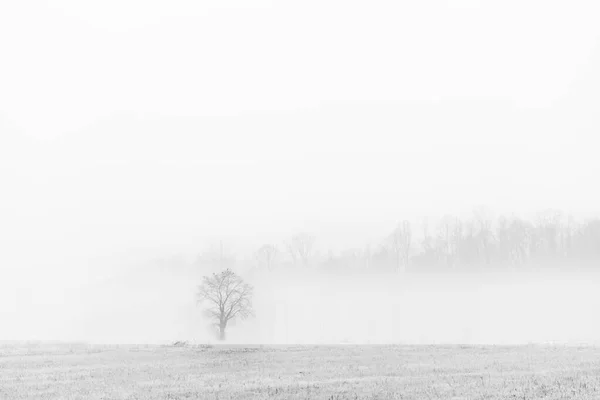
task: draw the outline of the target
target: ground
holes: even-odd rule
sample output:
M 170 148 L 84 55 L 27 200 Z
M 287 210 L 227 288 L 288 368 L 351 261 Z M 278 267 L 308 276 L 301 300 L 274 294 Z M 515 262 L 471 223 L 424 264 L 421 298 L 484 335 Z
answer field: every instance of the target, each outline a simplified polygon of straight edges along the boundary
M 0 399 L 137 399 L 141 400 L 210 399 L 525 399 L 600 399 L 600 347 L 558 346 L 477 347 L 455 346 L 253 346 L 100 346 L 63 344 L 23 345 L 0 345 Z

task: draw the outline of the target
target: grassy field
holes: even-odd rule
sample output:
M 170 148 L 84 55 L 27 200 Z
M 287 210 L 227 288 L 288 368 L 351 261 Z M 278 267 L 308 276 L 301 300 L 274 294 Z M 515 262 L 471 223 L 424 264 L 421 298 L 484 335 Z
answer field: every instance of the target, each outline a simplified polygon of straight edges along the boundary
M 0 399 L 141 399 L 343 399 L 600 399 L 600 347 L 554 346 L 484 347 L 442 346 L 289 346 L 256 347 L 216 346 L 103 346 L 58 344 L 16 345 L 0 345 Z

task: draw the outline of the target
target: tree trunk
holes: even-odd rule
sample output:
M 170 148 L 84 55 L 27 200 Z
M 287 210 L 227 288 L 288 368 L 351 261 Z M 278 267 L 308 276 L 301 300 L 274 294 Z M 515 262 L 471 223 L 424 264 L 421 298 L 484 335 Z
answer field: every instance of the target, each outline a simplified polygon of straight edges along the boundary
M 225 333 L 226 325 L 225 323 L 221 323 L 219 326 L 219 339 L 220 341 L 224 341 L 225 339 Z

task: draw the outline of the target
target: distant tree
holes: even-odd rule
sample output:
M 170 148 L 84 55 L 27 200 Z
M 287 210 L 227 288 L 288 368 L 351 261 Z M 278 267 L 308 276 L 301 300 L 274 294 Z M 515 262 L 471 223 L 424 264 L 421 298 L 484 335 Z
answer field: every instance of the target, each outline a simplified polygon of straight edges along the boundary
M 206 304 L 205 315 L 214 320 L 219 329 L 219 340 L 225 340 L 225 333 L 228 322 L 238 317 L 245 319 L 254 315 L 252 308 L 252 303 L 253 287 L 245 282 L 229 268 L 219 273 L 215 273 L 211 276 L 205 276 L 197 294 L 198 302 Z
M 287 246 L 288 251 L 294 263 L 297 263 L 299 260 L 304 266 L 308 265 L 311 259 L 314 255 L 314 251 L 315 237 L 307 233 L 300 233 L 293 236 Z
M 453 266 L 456 261 L 459 243 L 458 229 L 460 229 L 458 218 L 448 215 L 444 215 L 439 222 L 437 240 L 437 247 L 439 255 L 444 261 L 446 265 L 450 267 Z
M 509 261 L 512 265 L 521 267 L 527 262 L 530 255 L 531 249 L 533 230 L 532 225 L 527 221 L 520 218 L 513 218 L 507 228 L 509 255 Z
M 387 240 L 388 244 L 389 250 L 395 257 L 395 267 L 399 272 L 402 267 L 407 268 L 409 259 L 412 239 L 410 222 L 405 220 L 399 223 Z
M 362 253 L 364 262 L 364 266 L 366 269 L 370 269 L 372 265 L 372 253 L 370 244 L 366 244 L 364 249 Z
M 568 215 L 562 233 L 562 244 L 564 255 L 568 258 L 573 256 L 573 248 L 574 240 L 577 229 L 577 224 L 574 217 L 572 215 Z
M 497 252 L 496 256 L 498 261 L 506 265 L 510 265 L 511 258 L 511 245 L 509 227 L 509 220 L 503 216 L 499 216 L 497 220 L 495 235 L 497 242 Z
M 537 255 L 547 262 L 551 259 L 555 259 L 558 250 L 560 239 L 561 222 L 563 218 L 561 211 L 549 209 L 538 213 L 534 221 L 534 225 L 536 232 L 536 236 L 538 240 Z
M 495 239 L 493 231 L 493 217 L 490 210 L 483 206 L 479 206 L 474 209 L 474 221 L 476 229 L 476 237 L 478 252 L 482 260 L 487 264 L 489 264 L 491 260 L 491 250 Z
M 422 235 L 415 255 L 413 255 L 412 260 L 414 266 L 428 268 L 433 268 L 437 266 L 437 254 L 434 245 L 434 239 L 430 233 L 430 217 L 423 217 L 419 225 L 422 231 Z
M 598 261 L 600 260 L 600 219 L 596 218 L 585 221 L 579 229 L 576 239 L 576 248 L 577 248 L 580 260 L 590 261 L 594 261 L 594 265 L 598 265 Z
M 256 257 L 260 266 L 264 266 L 267 270 L 271 270 L 273 268 L 276 258 L 279 253 L 279 251 L 275 245 L 269 244 L 265 244 L 259 248 L 256 254 Z

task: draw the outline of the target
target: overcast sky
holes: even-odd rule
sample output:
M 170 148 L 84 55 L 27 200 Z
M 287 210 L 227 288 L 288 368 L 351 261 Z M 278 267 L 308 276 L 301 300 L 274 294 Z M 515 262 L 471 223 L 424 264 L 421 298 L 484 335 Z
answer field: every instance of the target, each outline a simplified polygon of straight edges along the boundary
M 481 203 L 505 212 L 525 212 L 552 207 L 575 213 L 594 213 L 600 203 L 595 178 L 600 167 L 594 137 L 600 127 L 600 4 L 596 1 L 324 1 L 167 1 L 109 0 L 101 1 L 1 1 L 0 6 L 0 233 L 6 268 L 25 264 L 44 276 L 85 260 L 132 250 L 148 254 L 201 251 L 206 242 L 226 236 L 239 247 L 264 241 L 278 241 L 299 230 L 314 232 L 325 246 L 355 245 L 378 240 L 401 218 L 466 211 Z

